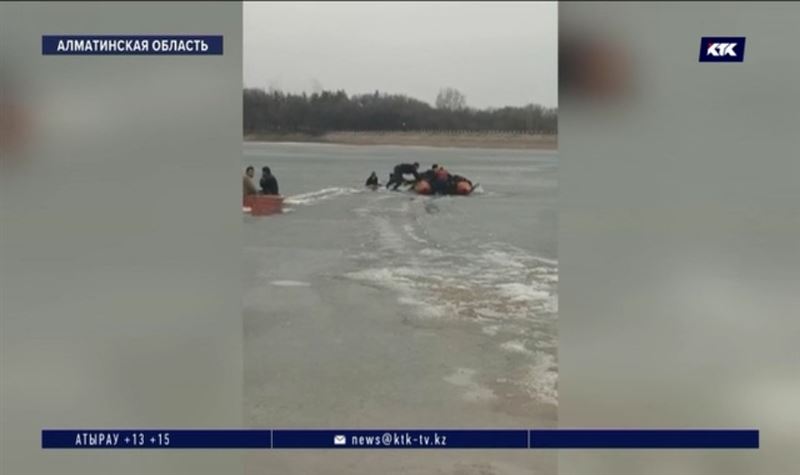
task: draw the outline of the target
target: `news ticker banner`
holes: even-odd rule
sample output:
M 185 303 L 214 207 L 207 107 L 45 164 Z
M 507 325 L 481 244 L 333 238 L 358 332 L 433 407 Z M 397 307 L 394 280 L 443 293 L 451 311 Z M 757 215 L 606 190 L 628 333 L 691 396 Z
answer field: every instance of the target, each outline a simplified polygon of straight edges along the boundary
M 223 35 L 42 35 L 42 55 L 94 55 L 99 56 L 114 55 L 223 55 Z
M 41 434 L 43 449 L 755 449 L 759 448 L 759 431 L 754 429 L 545 429 L 523 430 L 411 429 L 344 429 L 340 430 L 258 429 L 189 430 L 183 429 L 44 429 Z

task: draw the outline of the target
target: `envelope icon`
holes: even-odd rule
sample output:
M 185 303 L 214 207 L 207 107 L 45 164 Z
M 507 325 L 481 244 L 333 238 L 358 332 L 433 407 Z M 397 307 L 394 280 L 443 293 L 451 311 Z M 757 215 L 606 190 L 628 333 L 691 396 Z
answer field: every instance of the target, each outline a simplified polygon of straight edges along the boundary
M 333 444 L 339 446 L 346 445 L 346 436 L 344 435 L 334 435 L 334 439 Z

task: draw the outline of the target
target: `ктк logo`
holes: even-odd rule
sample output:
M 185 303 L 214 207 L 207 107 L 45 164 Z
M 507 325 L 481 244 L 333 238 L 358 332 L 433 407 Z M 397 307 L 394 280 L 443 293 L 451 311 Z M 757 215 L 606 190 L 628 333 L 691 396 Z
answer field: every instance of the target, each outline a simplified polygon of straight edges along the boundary
M 745 37 L 701 37 L 699 62 L 743 62 L 745 49 Z

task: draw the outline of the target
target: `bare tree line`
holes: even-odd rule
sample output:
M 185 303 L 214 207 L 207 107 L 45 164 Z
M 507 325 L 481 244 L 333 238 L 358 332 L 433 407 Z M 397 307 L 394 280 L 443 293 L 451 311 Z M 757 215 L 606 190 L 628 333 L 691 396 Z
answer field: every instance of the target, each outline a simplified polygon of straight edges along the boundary
M 557 134 L 557 109 L 531 104 L 520 107 L 508 107 L 485 109 L 468 108 L 465 96 L 455 88 L 444 88 L 440 90 L 434 107 L 427 103 L 401 94 L 390 94 L 377 91 L 371 94 L 360 94 L 349 96 L 344 90 L 294 94 L 272 89 L 247 88 L 243 90 L 244 108 L 244 134 L 272 132 L 320 134 L 333 131 L 500 131 L 520 133 Z

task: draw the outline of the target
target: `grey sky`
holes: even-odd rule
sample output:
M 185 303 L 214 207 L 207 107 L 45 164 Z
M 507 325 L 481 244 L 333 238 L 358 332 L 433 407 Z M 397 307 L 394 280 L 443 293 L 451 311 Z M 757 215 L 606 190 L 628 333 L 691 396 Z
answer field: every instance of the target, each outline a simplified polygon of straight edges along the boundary
M 293 92 L 327 89 L 345 89 L 349 94 L 381 91 L 406 94 L 433 104 L 439 88 L 450 85 L 466 94 L 468 105 L 482 108 L 537 103 L 547 106 L 557 106 L 557 4 L 553 2 L 512 3 L 498 2 L 474 3 L 434 2 L 325 2 L 315 3 L 277 2 L 245 2 L 244 7 L 244 82 L 247 87 L 274 87 Z

